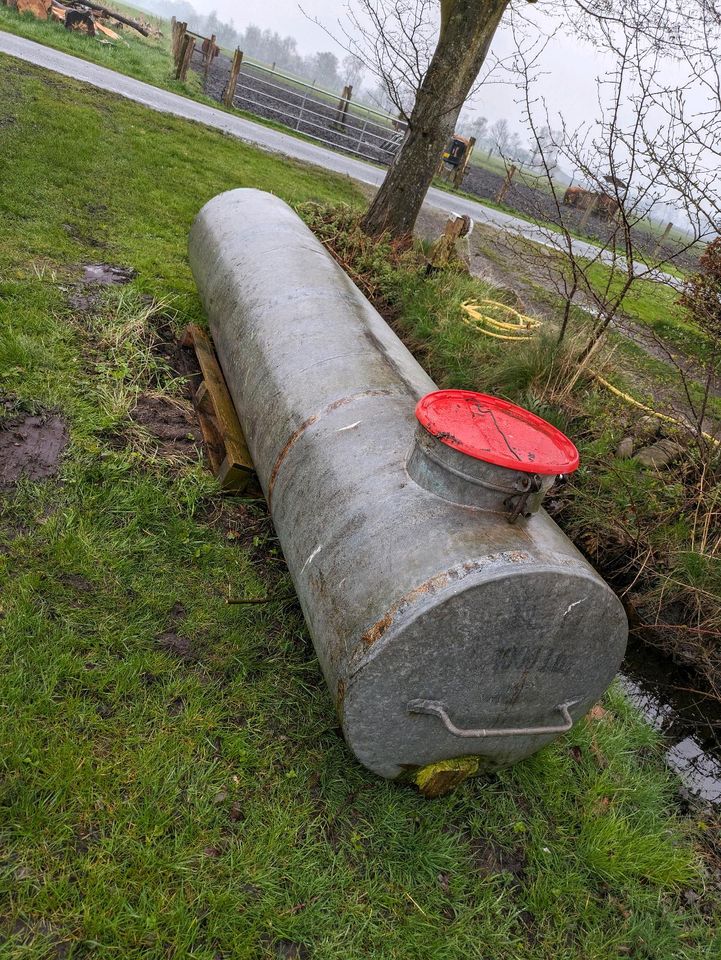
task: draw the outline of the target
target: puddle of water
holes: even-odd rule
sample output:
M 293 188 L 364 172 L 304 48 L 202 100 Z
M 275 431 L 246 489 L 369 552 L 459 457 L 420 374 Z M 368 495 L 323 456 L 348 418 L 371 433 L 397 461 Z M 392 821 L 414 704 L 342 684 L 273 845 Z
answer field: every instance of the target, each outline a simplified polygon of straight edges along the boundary
M 630 642 L 620 679 L 622 689 L 651 725 L 663 735 L 667 745 L 666 757 L 668 765 L 680 778 L 690 793 L 702 800 L 721 805 L 721 704 L 701 691 L 694 689 L 694 680 L 667 659 L 640 645 Z
M 83 269 L 83 282 L 103 285 L 124 284 L 129 283 L 134 277 L 136 272 L 131 269 L 107 264 L 86 264 Z

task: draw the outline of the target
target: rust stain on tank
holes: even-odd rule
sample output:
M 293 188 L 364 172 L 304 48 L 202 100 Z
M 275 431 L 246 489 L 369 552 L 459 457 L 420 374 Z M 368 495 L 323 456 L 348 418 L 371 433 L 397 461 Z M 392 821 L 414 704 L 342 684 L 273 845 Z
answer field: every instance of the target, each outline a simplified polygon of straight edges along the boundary
M 336 709 L 338 717 L 342 722 L 344 709 L 344 702 L 346 690 L 346 684 L 344 679 L 340 677 L 337 684 L 336 703 Z
M 438 574 L 411 590 L 390 607 L 383 617 L 374 623 L 360 638 L 365 649 L 370 647 L 382 638 L 397 618 L 400 615 L 422 597 L 433 593 L 451 583 L 462 580 L 469 575 L 501 559 L 507 562 L 523 562 L 528 559 L 528 554 L 521 551 L 510 551 L 500 555 L 490 555 L 484 558 L 466 561 L 448 570 Z
M 507 551 L 502 554 L 502 558 L 508 562 L 513 563 L 522 563 L 528 559 L 528 554 L 523 551 Z
M 305 431 L 323 417 L 336 410 L 359 399 L 380 396 L 398 396 L 398 391 L 383 389 L 373 389 L 340 398 L 329 405 L 318 414 L 310 417 L 301 424 L 293 433 L 283 447 L 277 457 L 270 475 L 267 500 L 270 509 L 275 484 L 280 467 L 295 444 Z
M 305 430 L 318 420 L 318 416 L 312 416 L 302 423 L 293 433 L 283 447 L 277 457 L 270 476 L 268 492 L 268 505 L 270 509 L 273 491 L 279 469 L 291 449 Z
M 363 645 L 370 646 L 376 642 L 387 630 L 393 621 L 395 613 L 395 608 L 391 608 L 385 616 L 378 621 L 367 631 L 362 636 Z
M 454 578 L 449 570 L 436 575 L 418 586 L 406 594 L 390 608 L 386 614 L 364 633 L 361 639 L 365 647 L 370 647 L 380 639 L 388 630 L 396 618 L 400 614 L 417 600 L 425 595 L 434 593 L 438 589 L 448 584 Z

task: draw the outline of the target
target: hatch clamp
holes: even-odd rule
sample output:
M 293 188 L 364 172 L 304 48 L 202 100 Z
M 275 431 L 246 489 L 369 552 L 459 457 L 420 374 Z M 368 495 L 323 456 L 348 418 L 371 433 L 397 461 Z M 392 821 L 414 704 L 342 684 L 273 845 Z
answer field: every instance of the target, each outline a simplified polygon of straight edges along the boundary
M 530 517 L 533 511 L 527 512 L 526 508 L 530 497 L 541 490 L 542 486 L 542 482 L 541 477 L 537 474 L 532 474 L 518 479 L 514 485 L 517 492 L 510 495 L 503 502 L 508 511 L 507 519 L 510 524 L 515 523 L 519 516 L 526 518 Z

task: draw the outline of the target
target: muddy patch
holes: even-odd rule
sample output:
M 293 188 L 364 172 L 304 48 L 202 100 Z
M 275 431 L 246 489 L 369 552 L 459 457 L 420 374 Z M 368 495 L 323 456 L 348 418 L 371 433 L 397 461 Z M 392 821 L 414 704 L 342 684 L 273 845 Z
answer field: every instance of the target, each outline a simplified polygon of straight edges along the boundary
M 470 848 L 471 860 L 474 868 L 481 876 L 486 877 L 501 875 L 507 875 L 518 881 L 522 880 L 525 874 L 526 860 L 524 851 L 520 847 L 510 851 L 502 848 L 490 841 L 483 838 L 467 837 L 467 841 Z
M 156 639 L 156 644 L 160 649 L 169 654 L 186 663 L 195 663 L 198 659 L 198 654 L 191 639 L 178 633 L 174 628 L 159 635 Z
M 79 283 L 75 291 L 69 296 L 69 304 L 72 309 L 79 311 L 92 311 L 97 305 L 102 295 L 103 288 L 115 285 L 125 285 L 132 281 L 137 274 L 133 269 L 105 263 L 92 263 L 81 266 L 82 273 Z
M 83 267 L 83 275 L 82 279 L 84 283 L 89 284 L 112 285 L 127 284 L 136 276 L 136 272 L 132 269 L 105 263 L 97 263 L 95 264 L 88 264 Z
M 228 541 L 249 551 L 259 551 L 255 559 L 262 562 L 268 559 L 267 544 L 271 543 L 271 550 L 276 538 L 271 518 L 264 503 L 248 504 L 227 499 L 217 499 L 211 500 L 207 512 L 202 514 L 202 521 L 218 530 Z
M 22 477 L 34 481 L 50 478 L 57 473 L 60 460 L 69 442 L 69 432 L 65 420 L 56 413 L 47 416 L 29 415 L 6 422 L 0 428 L 0 487 L 13 485 Z
M 164 361 L 175 377 L 184 379 L 187 383 L 186 393 L 191 399 L 203 380 L 195 352 L 192 347 L 187 345 L 177 337 L 174 320 L 165 313 L 155 313 L 150 319 L 156 339 L 153 345 L 153 354 Z
M 142 394 L 131 414 L 132 421 L 143 428 L 156 443 L 156 455 L 166 458 L 177 458 L 196 459 L 202 449 L 202 440 L 199 427 L 191 409 L 185 403 L 155 394 Z
M 93 592 L 94 588 L 92 583 L 83 576 L 79 574 L 70 573 L 62 575 L 58 578 L 60 583 L 67 588 L 77 593 L 88 593 Z
M 166 630 L 155 638 L 156 645 L 165 652 L 188 664 L 196 663 L 199 659 L 197 646 L 195 642 L 181 632 L 186 613 L 182 604 L 176 602 L 169 614 Z

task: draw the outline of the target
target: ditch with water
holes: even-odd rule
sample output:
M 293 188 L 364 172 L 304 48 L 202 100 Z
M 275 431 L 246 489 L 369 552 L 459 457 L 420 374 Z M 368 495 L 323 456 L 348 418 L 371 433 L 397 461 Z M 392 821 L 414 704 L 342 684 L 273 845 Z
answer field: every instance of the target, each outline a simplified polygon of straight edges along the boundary
M 708 693 L 698 688 L 692 675 L 637 641 L 629 640 L 629 646 L 620 677 L 621 686 L 629 699 L 641 712 L 649 723 L 663 735 L 666 745 L 666 759 L 669 766 L 681 779 L 684 793 L 699 800 L 721 807 L 721 703 Z

